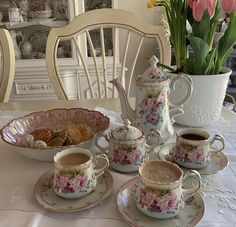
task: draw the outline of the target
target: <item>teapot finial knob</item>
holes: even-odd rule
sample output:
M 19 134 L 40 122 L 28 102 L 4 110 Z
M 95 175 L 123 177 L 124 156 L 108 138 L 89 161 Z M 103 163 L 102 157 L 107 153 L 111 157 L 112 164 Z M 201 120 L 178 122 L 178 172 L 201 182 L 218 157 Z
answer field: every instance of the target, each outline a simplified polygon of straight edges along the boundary
M 149 61 L 151 65 L 151 66 L 156 67 L 156 65 L 159 61 L 159 60 L 154 54 L 149 60 Z

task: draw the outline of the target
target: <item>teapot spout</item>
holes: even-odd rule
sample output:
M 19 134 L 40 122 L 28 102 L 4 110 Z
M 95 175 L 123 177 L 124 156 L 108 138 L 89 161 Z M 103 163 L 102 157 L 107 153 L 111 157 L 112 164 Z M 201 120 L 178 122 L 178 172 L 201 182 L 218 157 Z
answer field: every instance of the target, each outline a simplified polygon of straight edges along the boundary
M 121 117 L 123 121 L 129 119 L 132 125 L 135 125 L 136 118 L 135 117 L 136 115 L 135 110 L 132 109 L 129 103 L 127 95 L 125 91 L 118 78 L 117 78 L 110 81 L 116 88 L 118 92 L 120 100 L 121 107 L 122 113 Z

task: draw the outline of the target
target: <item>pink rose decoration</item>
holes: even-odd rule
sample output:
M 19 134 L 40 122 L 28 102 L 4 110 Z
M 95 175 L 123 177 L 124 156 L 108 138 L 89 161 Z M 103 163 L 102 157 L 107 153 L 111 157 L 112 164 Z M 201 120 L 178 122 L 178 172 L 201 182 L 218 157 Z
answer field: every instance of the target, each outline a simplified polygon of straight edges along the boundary
M 156 198 L 156 196 L 152 191 L 146 190 L 145 190 L 141 188 L 140 191 L 140 205 L 143 207 L 150 207 L 152 205 Z
M 83 190 L 87 185 L 88 181 L 87 177 L 85 176 L 77 175 L 79 176 L 75 176 L 77 177 L 71 179 L 70 182 L 70 188 L 72 188 L 74 192 Z
M 161 211 L 164 212 L 162 211 L 167 211 L 171 209 L 174 209 L 176 207 L 177 203 L 177 198 L 175 194 L 173 193 L 171 193 L 166 195 L 162 197 L 160 197 L 157 201 L 157 203 L 160 208 Z
M 68 177 L 62 176 L 57 175 L 56 178 L 56 185 L 55 186 L 57 189 L 58 190 L 66 188 L 67 184 L 68 184 L 70 179 Z
M 195 20 L 199 22 L 202 19 L 205 9 L 206 11 L 207 9 L 211 19 L 214 15 L 215 11 L 215 0 L 189 0 L 189 5 L 192 9 L 193 16 Z
M 236 12 L 236 0 L 222 0 L 222 6 L 225 12 L 229 14 L 235 12 Z

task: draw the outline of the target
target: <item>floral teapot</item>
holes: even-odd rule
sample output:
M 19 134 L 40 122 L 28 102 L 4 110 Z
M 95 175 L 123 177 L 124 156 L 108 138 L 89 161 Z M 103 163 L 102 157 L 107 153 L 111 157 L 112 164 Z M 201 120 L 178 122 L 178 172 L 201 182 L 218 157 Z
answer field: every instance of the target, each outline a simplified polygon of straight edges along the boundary
M 184 113 L 182 107 L 183 104 L 188 100 L 192 93 L 192 82 L 190 77 L 186 75 L 178 75 L 174 78 L 170 78 L 160 69 L 156 67 L 158 60 L 154 55 L 149 61 L 151 65 L 144 73 L 143 75 L 138 75 L 136 78 L 136 98 L 135 111 L 130 107 L 127 96 L 124 89 L 120 83 L 117 79 L 110 81 L 117 88 L 119 95 L 121 104 L 122 114 L 122 119 L 129 119 L 133 125 L 141 128 L 144 132 L 145 136 L 147 136 L 151 128 L 152 129 L 158 130 L 161 136 L 162 142 L 164 142 L 171 137 L 174 132 L 173 124 L 175 117 Z M 177 103 L 171 103 L 169 100 L 169 94 L 175 89 L 175 85 L 177 81 L 181 81 L 186 85 L 187 89 L 186 95 Z

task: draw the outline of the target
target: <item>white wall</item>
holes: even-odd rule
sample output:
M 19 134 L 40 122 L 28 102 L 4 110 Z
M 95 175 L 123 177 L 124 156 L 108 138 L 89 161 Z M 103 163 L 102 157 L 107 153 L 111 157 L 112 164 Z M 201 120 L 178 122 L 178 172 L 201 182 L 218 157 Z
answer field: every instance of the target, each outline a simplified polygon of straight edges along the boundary
M 130 11 L 142 17 L 146 20 L 153 24 L 160 24 L 160 20 L 159 15 L 160 9 L 157 9 L 151 10 L 146 7 L 148 0 L 117 0 L 118 2 L 118 8 Z

